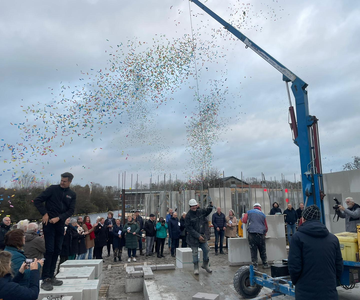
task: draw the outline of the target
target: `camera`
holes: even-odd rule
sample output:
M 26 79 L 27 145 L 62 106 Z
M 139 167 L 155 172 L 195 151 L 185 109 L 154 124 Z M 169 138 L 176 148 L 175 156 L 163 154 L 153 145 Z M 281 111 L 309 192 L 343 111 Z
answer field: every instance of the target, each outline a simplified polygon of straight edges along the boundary
M 33 261 L 33 259 L 26 259 L 25 261 L 28 267 L 29 269 L 30 267 L 30 265 Z
M 336 210 L 340 209 L 339 208 L 339 204 L 340 206 L 341 204 L 338 199 L 334 197 L 333 200 L 335 201 L 335 205 L 333 205 L 333 209 Z
M 165 224 L 165 220 L 164 219 L 161 223 L 163 226 Z

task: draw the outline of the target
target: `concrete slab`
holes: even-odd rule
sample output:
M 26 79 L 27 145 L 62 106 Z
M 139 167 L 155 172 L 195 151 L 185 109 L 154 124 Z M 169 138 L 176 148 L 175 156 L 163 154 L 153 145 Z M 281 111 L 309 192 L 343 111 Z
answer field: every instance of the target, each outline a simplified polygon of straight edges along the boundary
M 143 269 L 143 275 L 145 280 L 149 279 L 153 279 L 154 277 L 154 273 L 153 273 L 151 268 L 147 266 L 144 266 Z
M 219 300 L 220 298 L 218 294 L 201 293 L 199 293 L 195 294 L 192 298 L 192 300 Z
M 251 264 L 251 257 L 248 242 L 246 238 L 233 238 L 228 240 L 229 245 L 228 256 L 229 264 L 232 266 L 247 264 Z M 280 238 L 276 238 L 266 237 L 266 241 L 267 255 L 268 262 L 278 261 L 287 258 L 286 243 L 286 238 L 284 237 Z M 258 255 L 258 261 L 260 261 L 260 257 Z
M 266 236 L 269 238 L 269 237 L 274 238 L 282 238 L 286 236 L 285 233 L 285 227 L 284 216 L 282 215 L 267 215 L 266 218 L 268 227 L 268 231 Z
M 73 300 L 75 299 L 71 296 L 64 296 L 66 297 L 62 297 L 61 300 Z M 47 298 L 40 299 L 43 300 L 53 300 L 52 298 L 51 298 L 45 297 Z M 60 299 L 56 297 L 58 296 L 54 296 L 54 299 L 55 300 Z
M 142 277 L 137 277 L 127 276 L 125 279 L 125 292 L 128 293 L 134 293 L 143 291 L 144 278 Z
M 147 300 L 166 300 L 183 299 L 187 299 L 186 297 L 182 298 L 177 298 L 177 296 L 170 290 L 165 286 L 160 284 L 159 285 L 157 281 L 151 280 L 144 280 L 143 287 L 144 295 L 144 299 Z
M 64 279 L 79 279 L 83 278 L 91 280 L 95 279 L 95 267 L 81 267 L 77 268 L 60 268 L 60 272 L 56 275 L 56 278 L 61 280 Z
M 68 260 L 61 264 L 61 268 L 70 268 L 89 267 L 95 267 L 95 279 L 98 279 L 100 276 L 102 272 L 103 268 L 103 260 L 99 259 L 93 259 L 89 260 Z

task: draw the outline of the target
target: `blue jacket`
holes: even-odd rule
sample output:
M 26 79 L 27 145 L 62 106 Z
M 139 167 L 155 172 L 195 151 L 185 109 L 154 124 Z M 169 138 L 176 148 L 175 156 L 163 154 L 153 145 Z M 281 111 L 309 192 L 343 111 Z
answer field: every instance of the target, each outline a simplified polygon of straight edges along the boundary
M 226 218 L 224 214 L 224 213 L 221 212 L 219 215 L 216 211 L 212 216 L 212 223 L 214 227 L 215 231 L 218 228 L 222 231 L 225 226 L 226 228 Z
M 25 287 L 20 285 L 19 283 L 23 278 L 24 275 L 18 272 L 16 276 L 13 279 L 9 273 L 2 278 L 0 278 L 0 299 L 7 300 L 37 300 L 39 293 L 39 270 L 32 270 L 30 275 L 29 282 L 29 287 Z
M 180 229 L 179 222 L 180 222 L 177 218 L 171 217 L 168 223 L 169 233 L 170 238 L 175 239 L 180 239 L 181 230 Z
M 159 238 L 166 238 L 167 236 L 167 231 L 168 225 L 166 222 L 162 227 L 162 225 L 159 221 L 156 225 L 156 237 Z
M 342 274 L 343 264 L 339 241 L 336 237 L 327 230 L 326 226 L 319 221 L 313 220 L 308 220 L 300 226 L 298 230 L 293 236 L 291 240 L 288 262 L 288 267 L 292 282 L 295 286 L 295 296 L 296 300 L 307 300 L 311 299 L 322 300 L 338 300 L 337 288 L 337 282 Z
M 243 222 L 248 224 L 247 227 L 247 231 L 250 233 L 266 234 L 267 230 L 266 215 L 260 210 L 255 208 L 253 209 L 248 211 L 244 218 Z
M 13 274 L 17 274 L 21 266 L 26 259 L 23 250 L 18 250 L 17 248 L 6 246 L 4 250 L 10 252 L 12 255 L 11 262 L 12 272 Z M 26 269 L 24 273 L 20 280 L 17 282 L 22 286 L 24 286 L 29 287 L 30 279 L 30 269 Z

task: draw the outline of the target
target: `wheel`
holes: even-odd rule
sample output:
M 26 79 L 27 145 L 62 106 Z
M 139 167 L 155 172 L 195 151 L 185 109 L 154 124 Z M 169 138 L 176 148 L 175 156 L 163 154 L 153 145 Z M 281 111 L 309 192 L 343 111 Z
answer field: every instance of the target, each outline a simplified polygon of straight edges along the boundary
M 248 266 L 244 266 L 240 268 L 239 268 L 237 272 L 235 273 L 233 281 L 234 287 L 237 292 L 244 298 L 247 299 L 256 297 L 260 292 L 262 288 L 262 286 L 256 284 L 255 286 L 251 286 L 250 283 L 250 269 Z

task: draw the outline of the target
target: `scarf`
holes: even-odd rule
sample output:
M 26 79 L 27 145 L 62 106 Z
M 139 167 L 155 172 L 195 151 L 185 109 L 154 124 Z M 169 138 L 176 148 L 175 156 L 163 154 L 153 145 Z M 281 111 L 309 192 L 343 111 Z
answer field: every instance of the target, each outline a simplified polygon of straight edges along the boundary
M 90 234 L 90 240 L 96 239 L 95 238 L 95 234 L 93 230 Z M 86 227 L 87 225 L 88 230 L 91 230 L 92 229 L 92 225 L 89 223 L 85 223 Z

